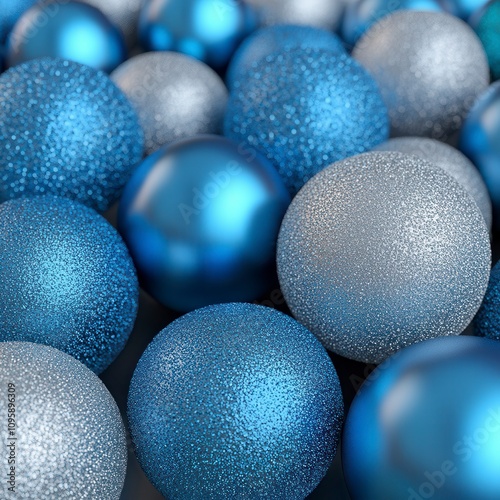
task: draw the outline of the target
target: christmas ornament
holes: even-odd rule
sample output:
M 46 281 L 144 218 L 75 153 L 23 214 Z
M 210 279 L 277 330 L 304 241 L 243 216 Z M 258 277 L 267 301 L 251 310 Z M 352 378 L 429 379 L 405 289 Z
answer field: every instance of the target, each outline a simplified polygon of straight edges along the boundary
M 488 232 L 483 218 L 475 202 L 454 179 L 423 159 L 398 153 L 377 152 L 361 155 L 335 164 L 318 174 L 301 190 L 288 209 L 281 228 L 278 243 L 278 274 L 285 299 L 295 317 L 318 337 L 327 348 L 343 356 L 363 362 L 377 363 L 403 347 L 433 337 L 460 334 L 470 322 L 479 308 L 487 287 L 490 268 L 490 248 Z
M 138 113 L 146 139 L 146 153 L 151 154 L 161 147 L 174 141 L 202 134 L 213 134 L 221 132 L 223 119 L 228 97 L 227 89 L 218 75 L 206 65 L 187 56 L 171 52 L 158 52 L 138 55 L 122 65 L 112 74 L 112 78 L 128 97 Z
M 0 76 L 0 150 L 0 201 L 24 196 L 51 194 L 69 197 L 101 211 L 107 210 L 117 199 L 132 170 L 142 157 L 143 149 L 142 131 L 132 107 L 123 94 L 116 88 L 105 74 L 77 63 L 57 59 L 45 58 L 26 63 L 9 70 Z
M 440 1 L 444 8 L 446 10 L 450 13 L 465 20 L 469 20 L 471 16 L 485 5 L 489 0 L 440 0 Z
M 377 82 L 389 111 L 393 136 L 426 136 L 445 140 L 459 130 L 467 113 L 477 98 L 489 84 L 489 70 L 484 50 L 473 30 L 460 20 L 448 14 L 432 12 L 398 11 L 384 18 L 370 29 L 360 40 L 354 49 L 353 56 L 370 72 Z
M 74 61 L 108 72 L 117 67 L 126 57 L 126 49 L 123 37 L 117 28 L 98 9 L 83 3 L 70 1 L 65 3 L 41 3 L 34 6 L 23 15 L 17 23 L 8 38 L 7 51 L 7 62 L 10 67 L 34 59 L 44 57 L 57 57 Z
M 492 270 L 488 287 L 483 303 L 475 319 L 474 325 L 476 335 L 496 340 L 500 340 L 500 263 L 497 263 Z
M 3 388 L 0 403 L 4 413 L 4 449 L 0 467 L 2 478 L 0 485 L 1 498 L 44 499 L 101 499 L 118 500 L 124 483 L 127 461 L 127 453 L 125 431 L 116 403 L 103 384 L 90 370 L 70 356 L 50 347 L 30 343 L 16 342 L 1 342 L 0 347 L 0 383 Z
M 500 344 L 491 340 L 462 336 L 430 340 L 408 348 L 388 360 L 373 373 L 361 388 L 351 407 L 345 426 L 342 449 L 345 475 L 352 500 L 420 500 L 432 498 L 438 500 L 494 500 L 500 498 L 500 479 L 498 475 L 500 428 Z
M 270 308 L 248 304 L 222 304 L 195 311 L 177 320 L 159 334 L 150 345 L 140 360 L 131 383 L 128 405 L 129 423 L 138 458 L 148 477 L 165 497 L 197 499 L 216 498 L 271 498 L 304 499 L 317 485 L 325 474 L 334 456 L 343 415 L 343 405 L 339 382 L 333 365 L 323 348 L 313 335 L 291 318 Z
M 287 190 L 274 168 L 254 151 L 220 137 L 204 136 L 177 143 L 152 155 L 137 170 L 127 187 L 120 205 L 119 228 L 129 248 L 140 273 L 144 289 L 164 305 L 180 311 L 186 311 L 210 304 L 233 301 L 257 300 L 272 285 L 275 274 L 275 246 L 280 224 L 290 200 Z
M 225 135 L 237 141 L 242 141 L 263 152 L 278 169 L 290 192 L 294 194 L 316 173 L 331 163 L 371 148 L 387 139 L 388 133 L 388 121 L 386 109 L 374 81 L 356 62 L 346 55 L 322 49 L 305 48 L 284 53 L 276 53 L 261 61 L 250 69 L 240 87 L 231 94 L 225 120 Z
M 0 10 L 1 14 L 0 19 L 0 43 L 3 43 L 18 19 L 23 13 L 35 4 L 38 0 L 18 0 L 14 1 L 10 0 L 0 0 Z
M 405 154 L 417 156 L 430 162 L 441 168 L 455 179 L 458 183 L 464 187 L 473 198 L 481 211 L 485 220 L 487 227 L 491 230 L 492 220 L 492 208 L 487 188 L 477 169 L 464 155 L 454 148 L 446 144 L 439 141 L 427 138 L 411 137 L 405 137 L 401 138 L 394 138 L 376 147 L 375 150 L 382 151 L 393 151 Z

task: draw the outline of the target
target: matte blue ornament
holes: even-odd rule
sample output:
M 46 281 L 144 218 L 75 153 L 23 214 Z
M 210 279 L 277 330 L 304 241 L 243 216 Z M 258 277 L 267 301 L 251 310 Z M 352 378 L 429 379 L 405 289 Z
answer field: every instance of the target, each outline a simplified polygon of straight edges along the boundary
M 474 321 L 475 333 L 476 335 L 496 340 L 500 340 L 500 261 L 493 268 L 491 272 L 488 288 L 482 305 Z
M 489 0 L 440 0 L 445 10 L 450 13 L 462 19 L 467 21 L 471 16 L 485 5 Z
M 138 168 L 124 192 L 119 211 L 119 228 L 130 250 L 139 271 L 143 287 L 161 303 L 176 310 L 187 311 L 210 304 L 233 301 L 249 301 L 258 299 L 272 285 L 275 274 L 275 246 L 280 224 L 290 201 L 286 188 L 274 168 L 254 151 L 218 136 L 202 136 L 177 143 L 152 155 Z
M 173 322 L 155 338 L 139 361 L 131 383 L 128 404 L 129 423 L 138 458 L 147 476 L 165 497 L 171 499 L 244 499 L 267 498 L 290 500 L 302 500 L 315 488 L 325 474 L 335 454 L 343 416 L 343 402 L 336 371 L 326 352 L 312 334 L 288 316 L 269 308 L 248 304 L 223 304 L 197 310 Z
M 2 44 L 5 40 L 15 24 L 21 15 L 35 4 L 38 0 L 0 0 L 0 44 Z
M 248 71 L 244 82 L 231 94 L 226 115 L 224 131 L 226 136 L 238 141 L 242 141 L 263 152 L 277 168 L 291 193 L 295 194 L 311 177 L 331 163 L 370 149 L 388 138 L 389 126 L 387 111 L 375 82 L 360 65 L 344 53 L 340 54 L 324 49 L 305 48 L 284 53 L 275 53 L 262 60 Z
M 243 2 L 231 0 L 151 0 L 143 7 L 140 20 L 140 37 L 142 44 L 146 50 L 154 51 L 177 51 L 198 59 L 216 69 L 222 69 L 229 61 L 235 50 L 243 39 L 251 33 L 257 26 L 256 16 L 251 8 Z
M 123 240 L 107 221 L 91 209 L 70 200 L 52 197 L 37 197 L 8 201 L 0 206 L 0 341 L 23 341 L 50 345 L 75 357 L 97 373 L 101 373 L 121 352 L 132 330 L 138 309 L 138 282 L 133 264 Z
M 500 496 L 500 366 L 500 344 L 491 340 L 471 337 L 447 337 L 424 342 L 408 348 L 388 360 L 376 369 L 361 388 L 350 409 L 344 430 L 342 451 L 344 472 L 352 500 L 452 500 L 497 500 Z
M 50 194 L 72 198 L 99 211 L 105 211 L 117 200 L 134 167 L 141 161 L 143 152 L 143 134 L 136 115 L 131 105 L 124 95 L 104 73 L 83 65 L 58 59 L 45 58 L 22 64 L 3 73 L 0 77 L 0 201 L 24 196 Z
M 8 38 L 7 47 L 7 62 L 10 67 L 33 59 L 44 57 L 57 57 L 74 61 L 102 70 L 109 73 L 126 59 L 126 48 L 123 36 L 117 27 L 99 10 L 93 6 L 75 1 L 69 2 L 39 3 L 26 12 L 17 23 Z

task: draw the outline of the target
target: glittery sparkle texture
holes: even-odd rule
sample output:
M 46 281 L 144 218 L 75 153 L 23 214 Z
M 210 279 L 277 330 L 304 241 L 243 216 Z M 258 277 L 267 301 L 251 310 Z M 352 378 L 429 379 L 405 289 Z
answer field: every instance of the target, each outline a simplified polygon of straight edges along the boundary
M 263 498 L 303 499 L 314 489 L 324 475 L 334 455 L 343 416 L 343 405 L 339 382 L 334 368 L 325 351 L 313 335 L 291 318 L 271 309 L 248 304 L 225 304 L 197 310 L 177 320 L 157 336 L 141 358 L 133 378 L 129 398 L 129 422 L 139 460 L 150 480 L 168 499 L 240 499 Z
M 474 325 L 476 335 L 496 340 L 500 340 L 500 263 L 497 263 L 492 270 L 488 287 L 483 303 L 475 319 Z
M 101 381 L 88 369 L 73 358 L 53 348 L 29 343 L 5 342 L 0 344 L 0 383 L 3 388 L 0 398 L 0 403 L 5 415 L 8 407 L 7 388 L 9 383 L 15 384 L 17 437 L 16 495 L 8 491 L 6 458 L 0 461 L 0 471 L 2 478 L 0 485 L 0 498 L 16 497 L 23 500 L 44 499 L 72 500 L 91 499 L 118 500 L 124 483 L 127 460 L 125 429 L 115 402 Z
M 246 81 L 231 94 L 225 121 L 225 135 L 238 141 L 243 141 L 265 154 L 278 170 L 292 194 L 296 193 L 313 175 L 331 163 L 368 150 L 387 139 L 389 126 L 387 112 L 374 81 L 357 63 L 348 56 L 321 49 L 306 48 L 302 50 L 291 50 L 271 55 L 247 72 Z
M 430 338 L 461 333 L 470 322 L 481 304 L 488 282 L 491 255 L 488 232 L 479 208 L 465 190 L 447 174 L 420 158 L 387 152 L 364 154 L 333 165 L 316 176 L 302 189 L 292 203 L 284 219 L 278 242 L 278 272 L 285 299 L 296 318 L 319 337 L 326 347 L 346 357 L 360 361 L 377 363 L 403 347 Z
M 104 73 L 73 62 L 46 58 L 29 62 L 11 69 L 0 76 L 0 196 L 0 201 L 26 196 L 49 194 L 71 198 L 100 211 L 105 211 L 116 201 L 136 164 L 142 159 L 143 147 L 143 137 L 138 120 L 129 102 Z
M 66 199 L 46 197 L 8 201 L 0 206 L 0 341 L 26 341 L 50 345 L 70 354 L 98 373 L 102 372 L 116 357 L 123 348 L 133 327 L 138 307 L 138 283 L 132 261 L 122 240 L 116 231 L 106 220 L 89 208 Z

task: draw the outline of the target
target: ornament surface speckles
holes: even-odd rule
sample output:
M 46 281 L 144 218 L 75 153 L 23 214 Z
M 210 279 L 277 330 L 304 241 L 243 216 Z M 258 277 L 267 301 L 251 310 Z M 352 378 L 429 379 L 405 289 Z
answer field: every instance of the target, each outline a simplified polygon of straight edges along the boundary
M 475 332 L 476 335 L 496 340 L 500 340 L 500 263 L 497 263 L 493 268 L 491 272 L 488 288 L 483 302 L 474 322 Z

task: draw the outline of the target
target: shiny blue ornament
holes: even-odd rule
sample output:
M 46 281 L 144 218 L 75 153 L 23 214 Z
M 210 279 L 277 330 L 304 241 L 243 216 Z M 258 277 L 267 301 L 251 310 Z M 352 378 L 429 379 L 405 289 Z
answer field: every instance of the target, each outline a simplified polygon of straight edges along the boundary
M 72 198 L 99 211 L 105 211 L 117 200 L 133 169 L 142 160 L 143 148 L 143 134 L 134 110 L 125 96 L 104 73 L 80 64 L 58 59 L 45 58 L 28 62 L 13 68 L 0 75 L 0 201 L 26 196 L 50 194 Z
M 334 162 L 370 149 L 387 139 L 389 132 L 388 114 L 375 82 L 359 64 L 344 53 L 340 54 L 324 49 L 305 48 L 284 53 L 274 53 L 250 68 L 242 84 L 231 94 L 225 119 L 224 133 L 228 137 L 262 151 L 278 170 L 291 193 L 295 194 L 308 180 L 321 170 Z
M 233 301 L 249 301 L 258 299 L 272 285 L 275 274 L 275 246 L 281 221 L 290 202 L 290 197 L 278 174 L 270 164 L 253 150 L 216 136 L 204 136 L 177 143 L 152 155 L 138 168 L 124 192 L 119 211 L 119 228 L 129 248 L 140 273 L 143 287 L 161 303 L 176 310 L 187 311 L 211 304 Z
M 123 36 L 117 27 L 108 20 L 101 11 L 87 4 L 73 1 L 69 2 L 39 3 L 29 10 L 21 17 L 8 37 L 7 46 L 7 62 L 10 67 L 33 59 L 44 57 L 57 57 L 74 61 L 102 70 L 109 73 L 126 59 L 126 48 Z
M 2 44 L 5 40 L 15 24 L 21 15 L 30 8 L 37 3 L 37 0 L 0 0 L 0 44 Z
M 343 439 L 343 464 L 346 479 L 352 500 L 498 500 L 500 496 L 500 357 L 500 344 L 491 340 L 472 337 L 447 337 L 424 342 L 405 349 L 379 366 L 364 384 L 353 402 L 346 421 Z
M 222 304 L 195 311 L 173 322 L 155 338 L 139 361 L 131 383 L 128 404 L 129 423 L 138 458 L 147 476 L 166 498 L 198 500 L 213 499 L 265 499 L 302 500 L 315 488 L 325 474 L 335 454 L 343 416 L 343 402 L 336 371 L 325 350 L 309 331 L 289 317 L 272 309 L 249 304 Z
M 250 7 L 242 2 L 231 0 L 150 0 L 143 8 L 140 20 L 140 39 L 145 49 L 151 51 L 177 51 L 193 57 L 204 62 L 215 69 L 223 69 L 228 62 L 241 41 L 255 29 L 257 25 L 256 15 Z
M 476 335 L 496 340 L 500 340 L 500 261 L 493 268 L 491 272 L 488 288 L 482 305 L 474 321 L 475 333 Z
M 116 230 L 103 218 L 91 209 L 70 200 L 48 196 L 13 200 L 3 203 L 0 207 L 0 341 L 23 341 L 49 345 L 70 354 L 97 373 L 102 372 L 121 352 L 132 330 L 138 307 L 138 283 L 134 267 L 125 245 Z
M 458 17 L 467 21 L 471 16 L 485 5 L 489 0 L 440 0 L 441 3 L 446 11 Z

